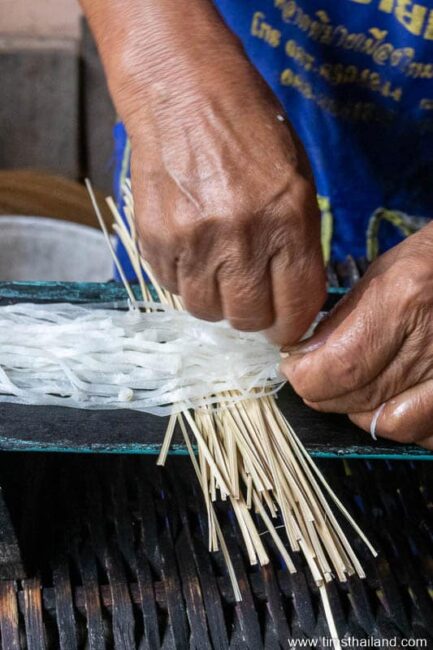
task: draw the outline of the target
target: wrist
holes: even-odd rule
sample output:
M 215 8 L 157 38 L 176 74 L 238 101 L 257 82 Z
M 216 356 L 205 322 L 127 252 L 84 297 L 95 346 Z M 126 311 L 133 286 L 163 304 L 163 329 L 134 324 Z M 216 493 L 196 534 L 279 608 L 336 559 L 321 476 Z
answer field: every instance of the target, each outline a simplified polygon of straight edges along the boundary
M 253 96 L 260 96 L 262 89 L 262 81 L 243 53 L 230 42 L 200 51 L 202 45 L 198 43 L 188 46 L 173 39 L 160 44 L 156 47 L 152 42 L 136 46 L 129 44 L 124 48 L 113 76 L 113 92 L 118 98 L 118 110 L 127 127 L 148 118 L 152 121 L 160 121 L 163 127 L 166 117 L 171 123 L 173 114 L 180 119 L 186 118 L 192 121 L 212 103 L 223 106 L 228 102 L 236 103 L 236 97 L 239 97 L 239 107 L 244 109 L 246 100 L 253 100 Z
M 132 114 L 150 112 L 167 106 L 168 111 L 193 106 L 207 93 L 205 86 L 218 85 L 218 71 L 240 68 L 239 75 L 243 74 L 248 66 L 252 68 L 246 57 L 238 40 L 226 26 L 217 12 L 211 0 L 151 0 L 144 2 L 137 0 L 81 0 L 95 35 L 104 63 L 111 92 L 120 117 L 128 123 Z M 185 14 L 187 7 L 187 21 Z

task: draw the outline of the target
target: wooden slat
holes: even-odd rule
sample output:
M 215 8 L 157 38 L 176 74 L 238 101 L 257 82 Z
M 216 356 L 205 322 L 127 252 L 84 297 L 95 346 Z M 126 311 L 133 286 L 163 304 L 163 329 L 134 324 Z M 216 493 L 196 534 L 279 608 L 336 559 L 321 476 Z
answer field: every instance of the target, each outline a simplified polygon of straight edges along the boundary
M 117 549 L 114 545 L 110 545 L 107 549 L 105 561 L 105 566 L 109 579 L 110 587 L 112 598 L 112 626 L 115 650 L 135 650 L 136 646 L 135 641 L 135 622 L 129 589 L 128 582 L 123 569 L 120 555 Z
M 53 582 L 56 599 L 56 607 L 57 623 L 60 645 L 60 650 L 77 650 L 77 642 L 76 625 L 74 613 L 73 597 L 68 568 L 66 562 L 66 558 L 61 561 L 57 562 L 53 568 Z
M 283 648 L 287 647 L 291 634 L 283 604 L 281 594 L 277 582 L 272 563 L 261 568 L 261 572 L 264 584 L 268 611 L 270 620 L 275 630 L 275 635 L 279 642 Z
M 166 602 L 169 619 L 170 635 L 175 648 L 189 648 L 189 632 L 181 586 L 175 559 L 175 550 L 173 546 L 173 542 L 167 522 L 159 537 L 159 545 L 161 556 L 161 567 L 162 581 L 164 586 Z
M 200 583 L 196 570 L 194 559 L 194 553 L 189 532 L 185 525 L 176 542 L 176 553 L 182 585 L 182 590 L 184 595 L 188 619 L 191 630 L 192 642 L 196 647 L 205 650 L 211 650 L 212 646 L 210 641 L 207 623 L 206 610 L 204 606 L 204 601 Z
M 79 555 L 79 566 L 83 587 L 85 612 L 89 650 L 104 650 L 106 646 L 105 642 L 103 618 L 102 617 L 100 591 L 95 558 L 93 552 L 90 547 L 86 544 L 82 549 Z
M 305 573 L 302 570 L 302 565 L 298 554 L 294 554 L 293 557 L 294 562 L 297 567 L 297 572 L 294 574 L 289 574 L 287 569 L 279 573 L 278 579 L 281 590 L 290 600 L 293 604 L 294 612 L 291 623 L 296 622 L 300 631 L 306 635 L 316 626 L 316 618 L 312 596 Z
M 156 595 L 149 563 L 144 553 L 142 540 L 137 551 L 136 566 L 136 572 L 143 620 L 144 634 L 144 643 L 148 650 L 152 650 L 160 647 L 160 639 L 157 610 L 156 605 Z
M 230 557 L 232 561 L 235 573 L 242 596 L 242 600 L 236 604 L 234 608 L 235 616 L 241 636 L 246 646 L 259 650 L 263 648 L 263 641 L 260 628 L 256 614 L 256 609 L 248 573 L 248 566 L 244 561 L 233 524 L 228 522 L 221 517 L 222 523 L 222 529 Z
M 185 476 L 179 476 L 179 465 L 175 468 L 168 461 L 166 475 L 174 481 L 173 496 L 175 498 L 184 532 L 183 544 L 177 543 L 178 556 L 185 550 L 189 557 L 189 574 L 192 574 L 192 565 L 196 566 L 197 576 L 193 575 L 193 580 L 198 579 L 200 583 L 201 591 L 196 588 L 195 600 L 197 604 L 199 618 L 203 605 L 204 615 L 207 620 L 212 646 L 215 650 L 226 650 L 229 645 L 224 616 L 222 600 L 216 577 L 212 569 L 211 556 L 206 545 L 208 537 L 208 520 L 200 487 L 197 480 L 185 481 Z M 194 534 L 190 527 L 191 504 L 200 522 L 200 535 Z M 181 567 L 184 561 L 179 556 L 179 563 Z M 188 493 L 184 488 L 187 481 L 188 486 Z M 199 624 L 204 628 L 203 622 L 199 620 Z
M 20 650 L 19 633 L 19 627 L 18 608 L 16 592 L 16 584 L 12 581 L 0 581 L 0 630 L 3 650 Z
M 131 572 L 134 572 L 136 568 L 136 558 L 134 544 L 134 522 L 127 493 L 127 478 L 124 469 L 124 462 L 125 458 L 113 462 L 108 465 L 113 469 L 106 468 L 112 477 L 111 486 L 110 513 L 113 519 L 116 531 L 118 547 Z
M 13 579 L 17 579 L 21 578 L 25 575 L 21 553 L 15 529 L 5 499 L 4 492 L 0 484 L 0 578 Z
M 97 556 L 106 573 L 110 587 L 112 607 L 111 611 L 113 640 L 115 650 L 133 650 L 135 646 L 135 624 L 129 586 L 118 547 L 111 538 L 107 528 L 108 518 L 112 519 L 112 505 L 107 498 L 110 494 L 109 488 L 111 480 L 111 472 L 107 471 L 111 466 L 111 464 L 100 462 L 97 468 L 97 472 L 85 476 L 85 481 L 87 488 L 87 504 L 91 539 Z
M 45 650 L 46 646 L 45 632 L 44 628 L 41 592 L 41 581 L 37 578 L 33 578 L 22 582 L 24 597 L 24 615 L 27 644 L 28 650 Z
M 270 650 L 288 647 L 287 639 L 311 639 L 329 635 L 318 591 L 299 553 L 293 556 L 299 572 L 288 576 L 271 544 L 269 550 L 273 566 L 250 568 L 240 537 L 225 505 L 218 506 L 220 520 L 239 581 L 243 602 L 236 604 L 220 552 L 210 555 L 206 549 L 206 518 L 201 495 L 188 459 L 170 457 L 165 470 L 154 467 L 154 458 L 114 458 L 85 456 L 51 456 L 43 499 L 46 517 L 39 520 L 43 545 L 34 558 L 46 585 L 40 594 L 38 579 L 22 583 L 15 594 L 13 583 L 0 583 L 0 632 L 12 638 L 10 645 L 3 641 L 2 650 L 16 649 L 16 621 L 21 622 L 20 636 L 30 635 L 30 648 L 44 648 L 45 626 L 47 635 L 45 646 L 60 650 L 58 603 L 59 585 L 71 583 L 67 603 L 73 602 L 77 640 L 91 650 L 120 647 L 145 650 L 200 649 L 210 644 L 217 650 L 256 648 Z M 368 576 L 364 582 L 354 578 L 341 586 L 334 582 L 329 586 L 329 596 L 340 635 L 363 637 L 372 635 L 379 640 L 400 637 L 433 639 L 431 605 L 428 592 L 431 560 L 431 519 L 432 472 L 421 472 L 422 464 L 351 462 L 341 463 L 328 461 L 320 465 L 354 516 L 358 507 L 375 530 L 381 557 L 379 561 L 369 560 L 356 540 L 354 545 Z M 22 454 L 6 455 L 12 474 L 25 491 L 35 488 L 21 479 L 31 470 L 31 463 L 23 468 Z M 111 500 L 119 498 L 116 508 Z M 121 506 L 126 516 L 119 516 Z

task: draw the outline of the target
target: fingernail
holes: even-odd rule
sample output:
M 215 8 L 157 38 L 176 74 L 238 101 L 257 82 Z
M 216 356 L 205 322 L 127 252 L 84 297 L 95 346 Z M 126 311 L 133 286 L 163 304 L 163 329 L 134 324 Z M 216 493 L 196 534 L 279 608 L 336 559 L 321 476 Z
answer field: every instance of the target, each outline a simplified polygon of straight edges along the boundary
M 309 353 L 314 351 L 323 346 L 326 340 L 320 340 L 313 342 L 309 343 L 308 341 L 292 346 L 285 346 L 280 350 L 289 355 L 301 355 Z

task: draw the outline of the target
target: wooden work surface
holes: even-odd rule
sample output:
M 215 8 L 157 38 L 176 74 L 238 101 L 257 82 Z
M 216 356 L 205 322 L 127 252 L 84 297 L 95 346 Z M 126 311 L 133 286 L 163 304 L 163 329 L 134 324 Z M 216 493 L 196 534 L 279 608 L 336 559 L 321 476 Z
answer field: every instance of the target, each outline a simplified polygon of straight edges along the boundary
M 14 450 L 157 454 L 161 444 L 167 419 L 127 410 L 93 411 L 63 407 L 27 406 L 0 403 L 0 449 Z M 416 446 L 398 445 L 381 440 L 374 442 L 369 435 L 355 427 L 345 416 L 318 413 L 306 407 L 287 385 L 279 394 L 278 403 L 308 450 L 315 456 L 336 457 L 404 458 L 408 459 L 433 458 L 432 454 Z M 125 300 L 125 291 L 120 284 L 18 283 L 0 283 L 0 305 L 22 302 L 52 302 L 99 303 L 118 302 Z M 173 453 L 185 453 L 185 449 L 177 437 L 172 447 Z M 338 292 L 329 297 L 330 305 L 338 299 Z

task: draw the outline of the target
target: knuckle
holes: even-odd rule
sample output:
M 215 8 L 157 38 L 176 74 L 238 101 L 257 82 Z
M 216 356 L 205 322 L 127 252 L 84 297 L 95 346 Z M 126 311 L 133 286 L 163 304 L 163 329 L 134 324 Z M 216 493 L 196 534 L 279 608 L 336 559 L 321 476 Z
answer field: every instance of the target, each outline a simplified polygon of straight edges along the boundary
M 333 377 L 337 380 L 339 384 L 350 388 L 357 385 L 359 376 L 361 375 L 360 368 L 359 359 L 355 358 L 354 352 L 344 349 L 335 351 L 334 360 L 334 364 L 332 372 Z
M 257 322 L 256 320 L 257 327 L 257 331 L 262 331 L 270 329 L 273 325 L 275 321 L 275 318 L 272 312 L 266 312 L 257 316 Z
M 315 393 L 314 389 L 312 389 L 308 374 L 305 370 L 302 363 L 298 364 L 291 365 L 286 366 L 286 374 L 293 388 L 298 395 L 304 399 L 315 404 L 314 408 L 316 408 L 316 399 L 317 395 Z
M 248 321 L 234 317 L 229 317 L 228 320 L 232 328 L 239 331 L 244 332 L 251 332 L 255 331 L 254 324 Z
M 417 259 L 412 257 L 403 259 L 395 263 L 389 277 L 390 287 L 390 293 L 398 296 L 399 304 L 403 314 L 406 309 L 425 303 L 425 288 L 431 285 L 432 277 L 431 261 L 426 262 L 422 257 Z
M 265 317 L 258 317 L 250 318 L 238 316 L 239 317 L 233 316 L 228 317 L 231 326 L 235 329 L 244 332 L 255 332 L 264 330 L 270 327 L 269 320 Z
M 221 320 L 222 316 L 221 311 L 217 305 L 202 303 L 204 302 L 198 302 L 196 299 L 192 300 L 187 297 L 182 295 L 182 296 L 186 310 L 193 316 L 198 319 L 211 322 L 216 322 Z
M 292 196 L 296 203 L 296 205 L 303 215 L 320 221 L 320 212 L 313 183 L 303 175 L 298 175 L 296 181 L 293 185 Z

